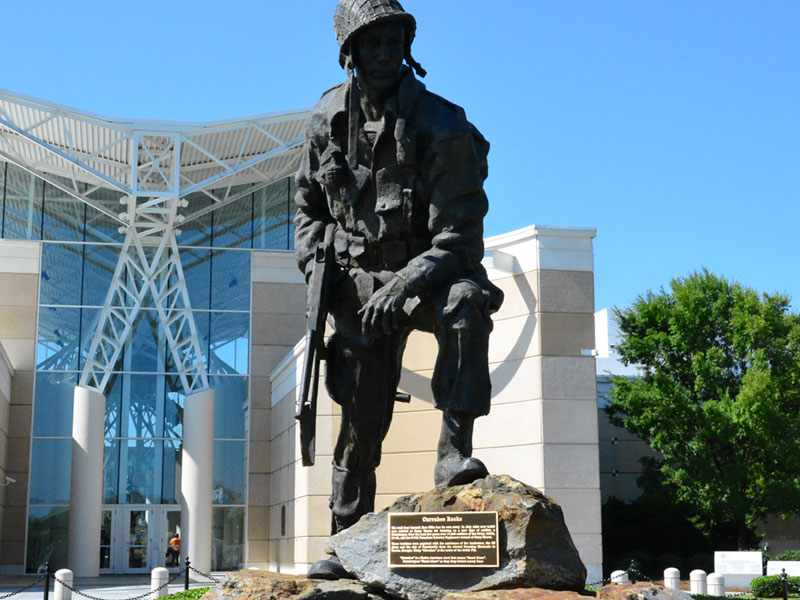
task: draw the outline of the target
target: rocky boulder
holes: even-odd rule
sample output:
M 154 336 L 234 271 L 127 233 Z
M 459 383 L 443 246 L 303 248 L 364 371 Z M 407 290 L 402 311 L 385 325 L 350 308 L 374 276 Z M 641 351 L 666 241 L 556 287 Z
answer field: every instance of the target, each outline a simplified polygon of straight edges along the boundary
M 686 592 L 669 590 L 662 585 L 650 582 L 638 582 L 640 583 L 626 585 L 608 584 L 598 590 L 596 594 L 598 600 L 692 600 L 692 596 Z
M 491 475 L 465 485 L 434 489 L 425 493 L 402 497 L 385 511 L 365 515 L 358 523 L 330 538 L 329 545 L 346 569 L 367 585 L 407 600 L 428 600 L 441 597 L 450 592 L 487 590 L 503 588 L 543 588 L 553 590 L 583 590 L 586 577 L 586 571 L 566 527 L 561 509 L 554 501 L 537 490 L 506 475 Z M 465 512 L 470 511 L 497 511 L 499 515 L 500 568 L 412 568 L 390 569 L 388 565 L 387 544 L 388 512 Z
M 253 569 L 249 569 L 226 576 L 219 586 L 214 587 L 203 596 L 201 600 L 388 600 L 388 596 L 379 592 L 375 593 L 366 585 L 352 580 L 328 581 L 312 580 L 305 577 Z

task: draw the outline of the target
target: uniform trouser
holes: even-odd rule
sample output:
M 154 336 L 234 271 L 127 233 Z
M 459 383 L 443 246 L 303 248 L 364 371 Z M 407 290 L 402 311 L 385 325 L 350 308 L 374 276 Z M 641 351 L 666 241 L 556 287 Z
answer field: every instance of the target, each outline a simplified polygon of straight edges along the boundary
M 374 510 L 375 471 L 381 460 L 381 446 L 390 426 L 406 341 L 413 328 L 434 333 L 438 344 L 438 354 L 432 379 L 433 397 L 437 408 L 476 417 L 489 413 L 491 389 L 487 359 L 489 334 L 492 328 L 490 315 L 491 297 L 489 292 L 470 279 L 459 279 L 442 289 L 441 293 L 419 304 L 396 331 L 389 335 L 375 338 L 363 336 L 358 310 L 381 284 L 361 271 L 341 278 L 334 290 L 334 304 L 331 308 L 336 330 L 328 341 L 326 385 L 331 396 L 342 408 L 342 423 L 334 450 L 331 507 L 333 532 L 349 527 L 363 515 Z

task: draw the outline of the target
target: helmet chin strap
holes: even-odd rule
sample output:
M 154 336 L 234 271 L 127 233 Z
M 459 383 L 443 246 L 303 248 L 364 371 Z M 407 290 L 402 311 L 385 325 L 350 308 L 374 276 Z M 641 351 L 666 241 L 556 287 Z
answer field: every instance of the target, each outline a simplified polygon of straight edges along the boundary
M 416 61 L 415 61 L 411 55 L 410 49 L 409 48 L 405 55 L 405 60 L 409 65 L 416 73 L 418 75 L 423 78 L 427 75 L 427 71 Z

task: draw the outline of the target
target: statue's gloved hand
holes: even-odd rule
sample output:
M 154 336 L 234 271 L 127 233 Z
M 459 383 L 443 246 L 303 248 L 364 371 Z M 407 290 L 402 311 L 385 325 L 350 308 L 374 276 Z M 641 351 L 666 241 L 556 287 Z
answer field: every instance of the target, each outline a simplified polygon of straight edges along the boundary
M 411 295 L 406 282 L 402 279 L 395 276 L 389 282 L 374 293 L 359 312 L 362 317 L 362 329 L 365 336 L 378 337 L 392 333 L 399 325 L 399 321 L 405 302 Z

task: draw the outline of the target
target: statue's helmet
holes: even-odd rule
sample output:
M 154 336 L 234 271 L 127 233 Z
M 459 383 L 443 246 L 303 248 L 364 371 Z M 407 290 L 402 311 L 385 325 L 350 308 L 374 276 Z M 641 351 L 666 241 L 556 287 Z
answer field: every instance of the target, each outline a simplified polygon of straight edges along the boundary
M 410 48 L 416 33 L 416 21 L 412 15 L 404 10 L 401 4 L 396 0 L 340 0 L 335 10 L 334 17 L 334 27 L 337 41 L 340 47 L 339 62 L 343 68 L 351 68 L 351 44 L 357 33 L 369 26 L 390 21 L 398 21 L 404 24 L 406 33 L 405 46 L 406 61 L 423 77 L 425 72 L 411 57 Z

